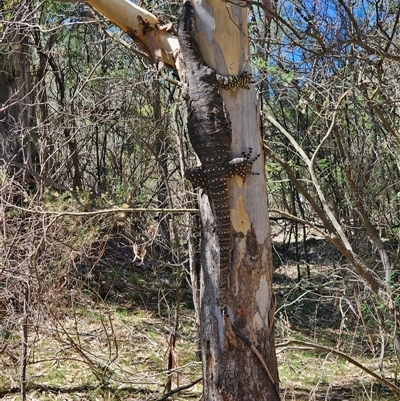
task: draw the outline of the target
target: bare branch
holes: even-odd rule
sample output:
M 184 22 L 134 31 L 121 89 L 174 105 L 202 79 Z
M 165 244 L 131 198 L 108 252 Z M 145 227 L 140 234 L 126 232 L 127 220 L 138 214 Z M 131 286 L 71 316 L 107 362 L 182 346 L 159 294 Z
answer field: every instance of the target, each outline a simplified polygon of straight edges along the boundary
M 304 349 L 313 349 L 319 352 L 327 352 L 342 358 L 346 360 L 355 366 L 359 368 L 365 372 L 369 375 L 373 377 L 383 385 L 387 387 L 391 390 L 395 392 L 396 394 L 400 394 L 400 388 L 396 386 L 384 378 L 374 372 L 368 368 L 346 354 L 337 350 L 317 344 L 313 343 L 296 340 L 289 340 L 289 341 L 282 343 L 276 345 L 277 348 L 290 347 L 293 345 L 297 345 L 301 348 L 295 348 L 299 350 Z
M 99 12 L 129 35 L 141 49 L 153 59 L 159 67 L 163 64 L 176 68 L 177 57 L 179 50 L 178 38 L 162 26 L 162 22 L 154 15 L 148 11 L 126 0 L 89 0 L 85 2 Z M 65 0 L 60 0 L 63 2 L 68 2 Z

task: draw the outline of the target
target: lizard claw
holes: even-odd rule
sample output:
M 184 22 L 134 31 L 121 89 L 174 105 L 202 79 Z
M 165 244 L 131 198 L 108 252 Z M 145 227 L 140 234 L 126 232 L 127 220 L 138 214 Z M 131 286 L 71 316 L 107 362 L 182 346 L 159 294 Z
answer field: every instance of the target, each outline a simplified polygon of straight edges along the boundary
M 232 177 L 238 174 L 244 181 L 247 176 L 252 175 L 259 175 L 259 173 L 252 173 L 251 169 L 254 162 L 260 157 L 260 153 L 251 160 L 252 148 L 249 148 L 249 152 L 242 152 L 242 157 L 234 158 L 228 162 L 229 166 L 229 176 Z

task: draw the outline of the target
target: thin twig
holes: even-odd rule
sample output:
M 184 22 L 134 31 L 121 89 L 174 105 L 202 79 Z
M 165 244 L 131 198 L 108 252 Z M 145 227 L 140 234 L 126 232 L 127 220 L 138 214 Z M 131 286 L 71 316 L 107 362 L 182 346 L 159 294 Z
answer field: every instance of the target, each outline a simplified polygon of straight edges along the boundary
M 202 379 L 202 377 L 199 378 L 187 384 L 176 388 L 163 395 L 162 397 L 157 399 L 156 401 L 163 401 L 167 399 L 174 394 L 181 391 L 189 388 L 195 385 L 201 381 Z
M 67 211 L 60 212 L 56 211 L 37 210 L 25 208 L 8 203 L 4 203 L 11 208 L 26 212 L 33 214 L 38 214 L 43 215 L 54 216 L 58 218 L 66 216 L 80 216 L 87 217 L 99 215 L 103 214 L 124 213 L 198 213 L 200 209 L 192 208 L 123 208 L 101 209 L 90 211 L 79 212 Z
M 323 346 L 318 344 L 296 340 L 289 340 L 288 342 L 282 343 L 276 345 L 276 348 L 288 347 L 293 345 L 297 345 L 303 347 L 311 348 L 317 351 L 322 352 L 327 352 L 340 357 L 346 360 L 355 366 L 359 368 L 374 378 L 383 385 L 387 387 L 397 394 L 400 394 L 400 388 L 396 386 L 384 378 L 374 372 L 368 368 L 346 354 L 331 348 Z

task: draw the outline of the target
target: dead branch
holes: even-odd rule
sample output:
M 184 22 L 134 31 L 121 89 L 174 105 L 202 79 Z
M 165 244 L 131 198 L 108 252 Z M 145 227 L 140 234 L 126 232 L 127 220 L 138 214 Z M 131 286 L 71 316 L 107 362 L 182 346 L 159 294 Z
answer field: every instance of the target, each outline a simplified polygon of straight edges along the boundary
M 187 389 L 195 385 L 201 381 L 202 379 L 202 377 L 201 377 L 185 385 L 179 387 L 170 391 L 166 394 L 156 400 L 157 401 L 162 401 L 166 400 L 171 396 L 174 394 L 186 389 Z
M 313 349 L 319 352 L 327 352 L 342 358 L 362 370 L 369 375 L 375 378 L 379 382 L 397 394 L 400 394 L 400 388 L 390 382 L 384 378 L 377 374 L 348 355 L 344 353 L 328 347 L 323 346 L 318 344 L 296 340 L 290 340 L 281 344 L 276 344 L 276 348 L 290 347 L 294 345 L 301 346 L 295 349 Z

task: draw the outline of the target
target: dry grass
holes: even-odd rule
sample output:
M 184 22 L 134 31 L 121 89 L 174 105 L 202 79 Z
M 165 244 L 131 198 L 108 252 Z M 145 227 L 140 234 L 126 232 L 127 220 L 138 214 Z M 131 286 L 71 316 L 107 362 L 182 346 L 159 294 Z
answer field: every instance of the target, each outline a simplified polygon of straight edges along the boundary
M 181 302 L 176 303 L 176 286 L 185 283 L 184 277 L 175 279 L 171 270 L 155 270 L 153 265 L 145 265 L 133 268 L 125 261 L 133 257 L 126 253 L 128 248 L 106 238 L 101 240 L 95 234 L 89 245 L 87 239 L 91 226 L 87 223 L 86 230 L 80 244 L 72 243 L 82 257 L 74 257 L 70 247 L 65 247 L 61 265 L 47 250 L 60 252 L 61 248 L 55 240 L 62 236 L 65 244 L 68 232 L 63 234 L 54 229 L 54 237 L 46 238 L 46 260 L 53 260 L 54 270 L 44 269 L 32 289 L 47 290 L 41 294 L 32 293 L 29 313 L 27 382 L 28 400 L 158 400 L 163 396 L 168 382 L 172 377 L 172 389 L 181 386 L 191 383 L 201 377 L 201 365 L 196 356 L 196 332 L 189 292 L 181 289 Z M 349 275 L 343 274 L 344 263 L 334 265 L 330 257 L 337 258 L 331 248 L 323 245 L 313 257 L 309 277 L 297 283 L 297 265 L 286 255 L 278 255 L 284 262 L 274 275 L 278 305 L 276 320 L 277 344 L 293 339 L 300 341 L 317 343 L 346 353 L 379 375 L 380 332 L 376 323 L 368 318 L 380 315 L 368 303 L 368 296 Z M 394 401 L 399 399 L 360 369 L 329 352 L 317 352 L 313 349 L 302 349 L 298 346 L 278 347 L 282 401 L 347 400 L 366 401 L 375 400 Z M 21 347 L 22 299 L 18 297 L 18 280 L 13 287 L 0 286 L 8 298 L 0 304 L 0 398 L 9 401 L 19 399 Z M 392 382 L 397 375 L 397 367 L 393 350 L 387 345 L 382 367 L 385 377 Z M 177 307 L 180 311 L 175 353 L 177 366 L 172 372 L 168 371 L 169 344 L 170 333 L 174 331 Z M 199 400 L 202 390 L 200 382 L 169 398 L 179 400 Z M 24 242 L 34 244 L 39 235 L 33 235 Z M 351 292 L 345 294 L 339 291 L 344 287 Z M 364 309 L 356 309 L 357 301 Z M 361 311 L 364 321 L 359 318 Z
M 112 303 L 99 305 L 88 300 L 87 307 L 78 306 L 62 320 L 43 319 L 40 325 L 31 325 L 29 339 L 28 392 L 30 400 L 155 400 L 162 396 L 169 373 L 167 369 L 168 355 L 168 340 L 172 322 L 155 312 L 138 308 L 129 310 Z M 395 401 L 396 397 L 354 366 L 329 353 L 318 353 L 313 350 L 286 347 L 278 349 L 282 400 L 310 401 L 315 400 L 378 400 Z M 195 356 L 195 332 L 191 310 L 184 310 L 181 315 L 181 322 L 176 348 L 178 359 L 179 385 L 185 385 L 200 377 L 201 367 Z M 3 400 L 18 400 L 20 339 L 19 331 L 15 330 L 2 340 L 2 347 L 6 346 L 0 361 L 0 389 Z M 171 398 L 176 400 L 199 399 L 202 389 L 200 383 Z M 377 360 L 369 355 L 358 355 L 358 350 L 352 357 L 378 372 Z M 285 338 L 310 339 L 308 335 L 286 327 L 284 332 Z M 385 361 L 385 373 L 389 378 L 394 376 L 396 367 L 390 355 Z M 282 322 L 277 321 L 277 325 L 282 334 Z M 174 374 L 172 388 L 176 387 L 176 374 Z
M 139 400 L 154 399 L 162 394 L 169 374 L 167 370 L 168 354 L 168 338 L 171 328 L 168 321 L 157 316 L 154 312 L 138 310 L 127 312 L 111 305 L 100 310 L 79 308 L 74 311 L 73 317 L 67 317 L 55 325 L 43 325 L 31 328 L 29 337 L 30 357 L 27 373 L 28 377 L 29 399 L 51 400 L 91 400 L 102 399 L 106 400 L 131 399 Z M 179 357 L 179 366 L 174 375 L 175 385 L 178 372 L 181 386 L 201 376 L 201 367 L 199 362 L 195 360 L 195 333 L 189 317 L 185 317 L 182 321 L 180 338 L 176 341 L 176 350 Z M 7 339 L 7 347 L 0 362 L 0 390 L 5 400 L 20 399 L 16 393 L 19 381 L 19 355 L 20 337 L 16 331 Z M 198 387 L 194 387 L 189 390 L 191 394 L 198 395 L 202 390 Z

